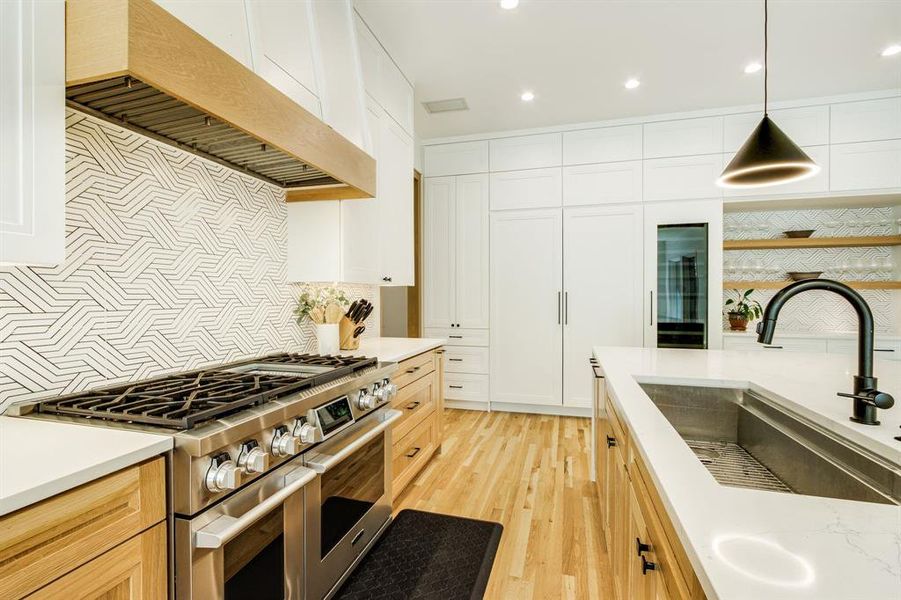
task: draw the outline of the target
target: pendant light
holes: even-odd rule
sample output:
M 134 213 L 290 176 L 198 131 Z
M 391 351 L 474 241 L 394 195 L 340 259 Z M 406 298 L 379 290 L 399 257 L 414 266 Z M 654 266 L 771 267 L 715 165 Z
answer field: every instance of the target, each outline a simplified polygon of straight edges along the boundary
M 820 167 L 778 127 L 767 115 L 768 88 L 768 0 L 764 0 L 764 117 L 742 146 L 716 182 L 717 186 L 729 188 L 757 188 L 779 185 L 812 177 L 820 171 Z

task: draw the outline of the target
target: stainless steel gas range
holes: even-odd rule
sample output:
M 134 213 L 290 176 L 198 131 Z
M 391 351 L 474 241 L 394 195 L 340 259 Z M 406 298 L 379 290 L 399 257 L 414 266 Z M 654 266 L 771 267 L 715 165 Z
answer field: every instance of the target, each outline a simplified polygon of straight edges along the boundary
M 176 597 L 180 599 L 299 598 L 328 598 L 387 526 L 391 512 L 391 425 L 401 414 L 389 407 L 397 388 L 389 381 L 397 365 L 366 358 L 278 354 L 258 359 L 71 395 L 14 407 L 13 414 L 168 434 L 173 437 L 174 447 L 168 475 Z

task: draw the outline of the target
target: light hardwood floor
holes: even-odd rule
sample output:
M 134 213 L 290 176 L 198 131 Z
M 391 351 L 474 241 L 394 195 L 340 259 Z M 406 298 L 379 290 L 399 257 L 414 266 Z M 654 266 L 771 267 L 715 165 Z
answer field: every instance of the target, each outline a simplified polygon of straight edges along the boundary
M 445 414 L 445 437 L 443 449 L 408 487 L 395 503 L 396 511 L 409 508 L 501 522 L 504 529 L 486 594 L 488 599 L 613 599 L 609 563 L 603 540 L 595 486 L 589 479 L 590 420 L 586 418 L 560 417 L 496 412 L 449 410 Z

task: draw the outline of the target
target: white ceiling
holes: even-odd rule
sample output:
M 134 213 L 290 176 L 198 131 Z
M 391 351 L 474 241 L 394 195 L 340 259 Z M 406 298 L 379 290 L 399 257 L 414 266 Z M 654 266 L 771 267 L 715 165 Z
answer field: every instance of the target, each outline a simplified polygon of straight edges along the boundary
M 416 134 L 423 139 L 747 104 L 762 101 L 763 72 L 745 76 L 743 66 L 754 59 L 762 62 L 763 0 L 522 0 L 515 11 L 501 11 L 496 0 L 355 0 L 357 9 L 416 87 Z M 901 0 L 770 0 L 770 99 L 785 100 L 901 87 L 901 55 L 882 59 L 879 52 L 890 43 L 901 43 Z M 428 115 L 420 102 L 465 96 L 470 111 Z M 625 90 L 622 82 L 636 76 L 643 82 L 635 91 Z M 518 96 L 526 89 L 535 91 L 533 103 L 523 103 Z

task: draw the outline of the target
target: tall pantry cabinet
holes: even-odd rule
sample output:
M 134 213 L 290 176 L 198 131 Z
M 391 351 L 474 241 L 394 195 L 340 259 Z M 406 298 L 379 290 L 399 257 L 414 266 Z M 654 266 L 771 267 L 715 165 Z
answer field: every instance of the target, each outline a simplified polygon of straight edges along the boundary
M 425 335 L 446 338 L 448 342 L 445 353 L 445 396 L 447 400 L 483 407 L 488 403 L 489 253 L 489 221 L 487 159 L 487 142 L 483 148 L 462 145 L 458 152 L 430 152 L 426 154 L 424 187 L 423 224 L 423 319 Z

